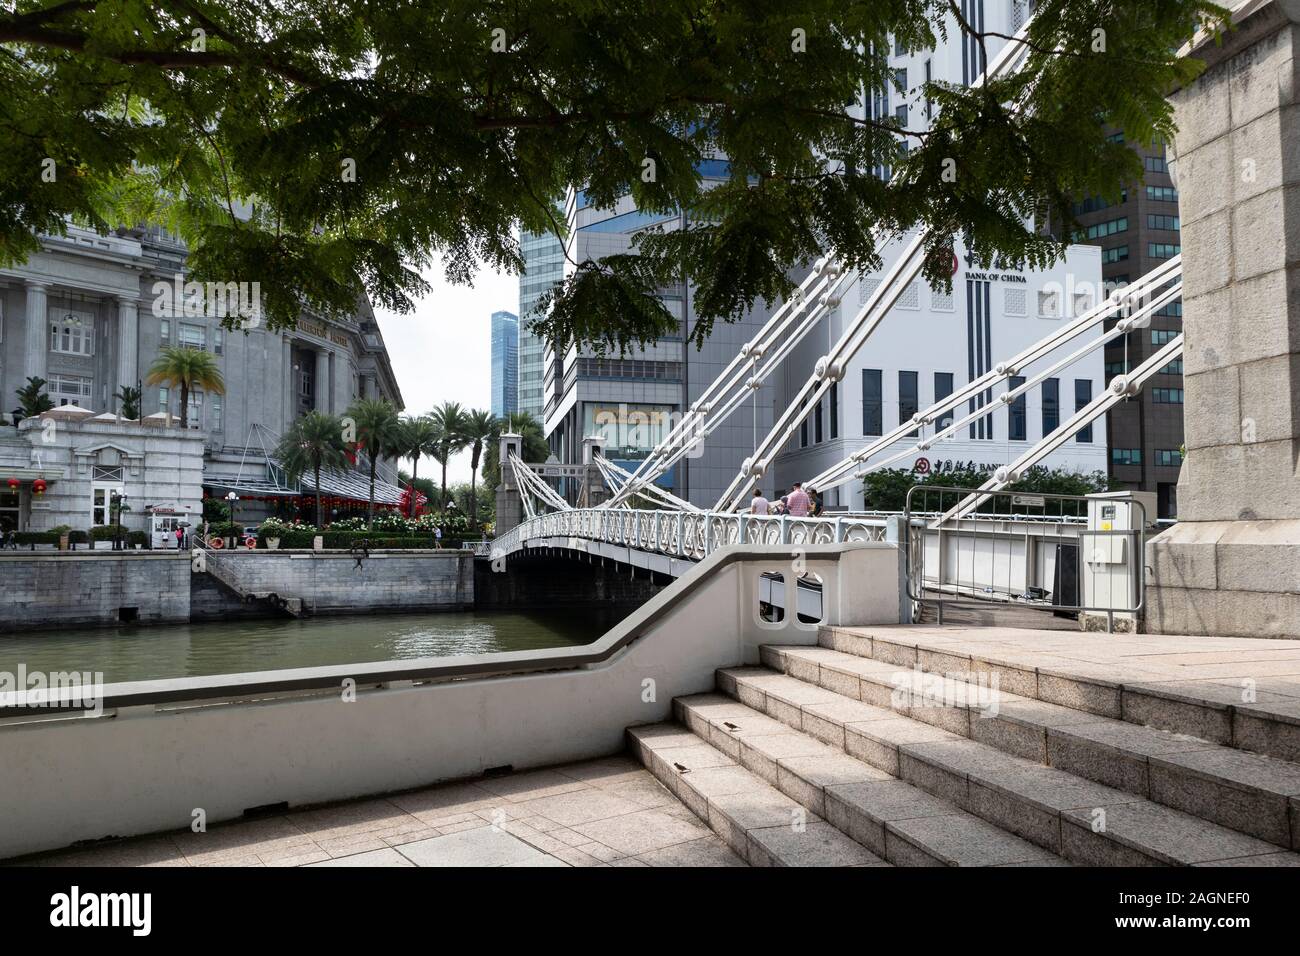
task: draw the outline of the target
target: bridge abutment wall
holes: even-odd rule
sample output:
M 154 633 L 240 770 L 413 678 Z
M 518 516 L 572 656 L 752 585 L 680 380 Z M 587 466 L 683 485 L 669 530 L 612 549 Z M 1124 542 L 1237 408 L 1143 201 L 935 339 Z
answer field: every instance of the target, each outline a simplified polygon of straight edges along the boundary
M 673 579 L 639 569 L 634 572 L 628 566 L 602 562 L 598 559 L 571 556 L 557 550 L 554 554 L 518 555 L 510 557 L 502 571 L 492 571 L 492 562 L 480 559 L 474 562 L 474 607 L 481 610 L 506 609 L 535 609 L 619 605 L 631 608 L 639 606 L 654 596 Z

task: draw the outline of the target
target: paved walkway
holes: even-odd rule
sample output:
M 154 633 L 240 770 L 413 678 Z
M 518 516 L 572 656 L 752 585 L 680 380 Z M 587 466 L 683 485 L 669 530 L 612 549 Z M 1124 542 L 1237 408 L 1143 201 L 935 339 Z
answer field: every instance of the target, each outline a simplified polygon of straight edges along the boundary
M 214 826 L 205 833 L 184 832 L 116 841 L 23 859 L 18 865 L 59 866 L 634 866 L 744 866 L 743 862 L 648 772 L 627 757 L 612 758 L 464 783 Z

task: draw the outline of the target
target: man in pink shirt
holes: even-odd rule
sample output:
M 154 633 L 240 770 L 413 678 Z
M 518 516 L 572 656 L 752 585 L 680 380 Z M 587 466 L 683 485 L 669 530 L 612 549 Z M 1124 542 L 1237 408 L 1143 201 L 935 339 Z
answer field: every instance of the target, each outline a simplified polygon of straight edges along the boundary
M 787 501 L 788 512 L 791 516 L 798 517 L 808 516 L 810 509 L 810 499 L 807 493 L 803 490 L 801 482 L 795 482 L 789 495 Z

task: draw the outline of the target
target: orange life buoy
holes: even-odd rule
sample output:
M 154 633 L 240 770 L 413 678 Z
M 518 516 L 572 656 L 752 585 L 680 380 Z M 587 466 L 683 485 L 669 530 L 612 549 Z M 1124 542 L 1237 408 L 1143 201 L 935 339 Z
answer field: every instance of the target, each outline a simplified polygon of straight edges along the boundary
M 247 550 L 254 550 L 257 546 L 257 539 L 252 536 L 245 536 L 244 543 Z
M 210 545 L 214 550 L 218 550 L 224 548 L 224 539 L 220 537 L 215 537 L 210 540 Z

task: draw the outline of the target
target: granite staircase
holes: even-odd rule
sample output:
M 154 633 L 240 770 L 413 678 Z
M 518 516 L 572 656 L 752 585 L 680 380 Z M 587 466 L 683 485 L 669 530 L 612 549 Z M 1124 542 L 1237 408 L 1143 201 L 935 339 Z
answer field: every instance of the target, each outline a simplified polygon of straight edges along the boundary
M 674 700 L 675 723 L 628 729 L 631 748 L 653 774 L 751 865 L 1103 865 L 1300 866 L 1300 754 L 1295 749 L 1300 713 L 1292 719 L 1284 702 L 1264 711 L 1224 702 L 1222 687 L 1123 683 L 1114 668 L 1054 657 L 972 653 L 982 629 L 890 628 L 821 628 L 818 646 L 764 646 L 760 666 L 719 670 L 714 692 Z M 1088 640 L 1077 633 L 1056 640 Z

